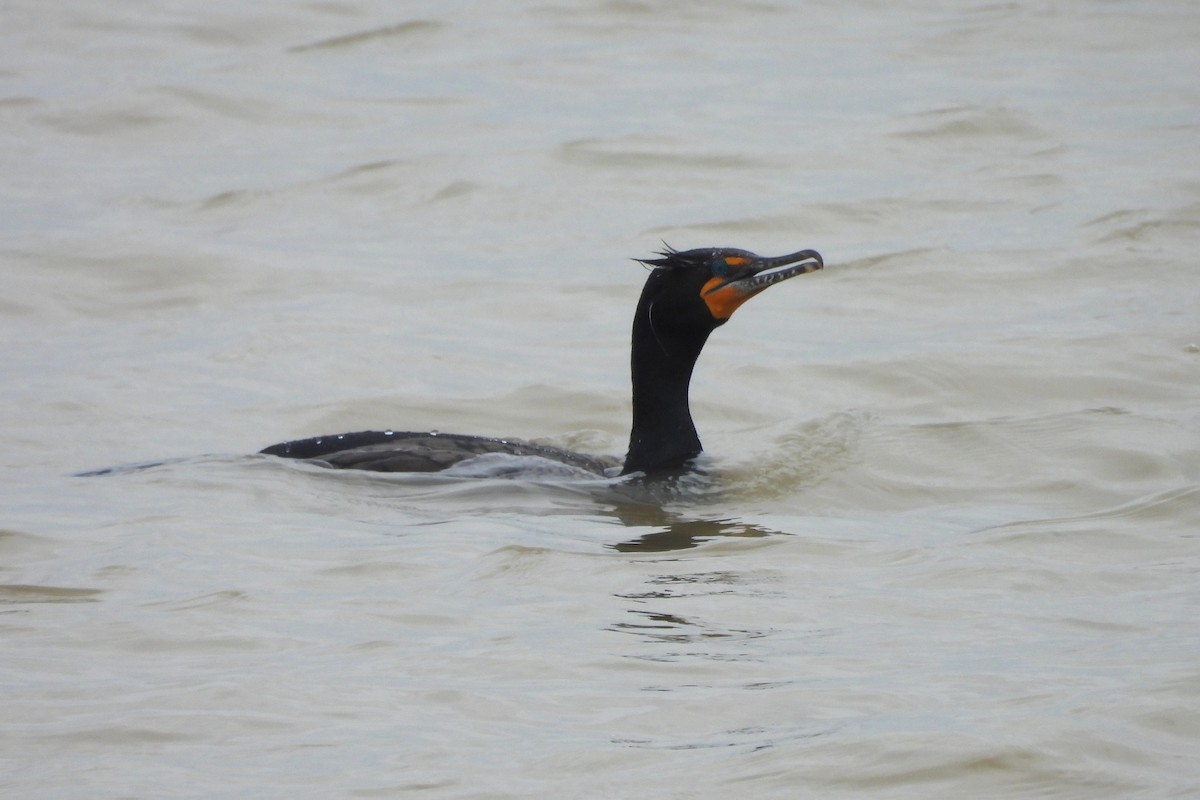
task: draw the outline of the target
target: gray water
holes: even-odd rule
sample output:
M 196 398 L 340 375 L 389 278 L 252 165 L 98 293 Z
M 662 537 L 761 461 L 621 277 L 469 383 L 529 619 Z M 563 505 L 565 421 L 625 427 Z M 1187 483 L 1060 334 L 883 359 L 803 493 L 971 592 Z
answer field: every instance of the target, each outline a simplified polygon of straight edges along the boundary
M 1200 7 L 1192 2 L 571 2 L 85 3 L 7 3 L 0 14 L 0 442 L 0 793 L 11 798 L 668 798 L 1157 798 L 1200 796 L 1200 277 Z M 512 436 L 620 456 L 628 433 L 628 324 L 645 272 L 633 261 L 672 246 L 738 246 L 769 254 L 819 248 L 828 268 L 770 289 L 714 334 L 693 380 L 693 405 L 716 485 L 646 498 L 601 481 L 453 479 L 340 474 L 247 454 L 286 438 L 386 427 Z M 161 467 L 83 479 L 78 471 L 162 459 Z

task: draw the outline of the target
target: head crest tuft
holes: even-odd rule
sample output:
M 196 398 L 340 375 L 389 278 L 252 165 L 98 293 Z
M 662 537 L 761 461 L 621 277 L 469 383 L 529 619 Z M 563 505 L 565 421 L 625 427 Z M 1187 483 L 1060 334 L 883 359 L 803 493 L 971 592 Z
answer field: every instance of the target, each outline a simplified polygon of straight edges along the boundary
M 633 259 L 646 266 L 658 268 L 673 269 L 695 265 L 691 256 L 691 251 L 679 251 L 663 241 L 663 250 L 657 252 L 659 258 L 641 259 Z

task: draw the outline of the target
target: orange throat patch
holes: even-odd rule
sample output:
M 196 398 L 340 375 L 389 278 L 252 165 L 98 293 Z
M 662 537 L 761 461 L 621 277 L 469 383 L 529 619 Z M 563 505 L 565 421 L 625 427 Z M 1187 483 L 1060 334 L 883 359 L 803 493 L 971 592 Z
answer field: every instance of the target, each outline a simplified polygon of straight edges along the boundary
M 752 297 L 764 290 L 765 286 L 756 290 L 746 291 L 733 284 L 725 283 L 723 279 L 715 277 L 705 283 L 701 290 L 701 296 L 713 317 L 723 321 L 729 319 L 737 308 Z

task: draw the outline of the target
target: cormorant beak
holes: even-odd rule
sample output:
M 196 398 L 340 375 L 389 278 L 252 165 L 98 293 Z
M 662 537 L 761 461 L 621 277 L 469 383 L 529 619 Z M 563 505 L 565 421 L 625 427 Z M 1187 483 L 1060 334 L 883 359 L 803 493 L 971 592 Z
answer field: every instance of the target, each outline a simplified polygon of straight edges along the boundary
M 701 289 L 701 295 L 714 319 L 724 322 L 740 305 L 772 285 L 797 275 L 823 269 L 823 259 L 816 250 L 802 250 L 785 256 L 769 257 L 749 256 L 745 258 L 732 257 L 725 260 L 731 270 L 726 276 L 710 278 Z

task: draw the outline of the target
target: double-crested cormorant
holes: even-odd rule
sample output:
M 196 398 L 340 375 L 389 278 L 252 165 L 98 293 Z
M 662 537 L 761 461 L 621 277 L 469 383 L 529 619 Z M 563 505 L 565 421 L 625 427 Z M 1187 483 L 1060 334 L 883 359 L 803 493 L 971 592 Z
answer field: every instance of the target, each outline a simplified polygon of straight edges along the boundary
M 821 254 L 810 249 L 778 257 L 763 257 L 741 249 L 707 248 L 678 251 L 668 248 L 653 259 L 638 259 L 652 269 L 641 295 L 633 321 L 631 362 L 633 419 L 628 452 L 619 474 L 675 472 L 703 450 L 689 410 L 688 391 L 693 367 L 710 333 L 726 321 L 742 303 L 774 284 L 794 276 L 823 268 Z M 400 432 L 388 430 L 330 435 L 276 444 L 259 451 L 264 454 L 306 460 L 336 468 L 391 472 L 437 472 L 472 458 L 494 453 L 539 457 L 601 475 L 615 471 L 616 462 L 543 445 L 494 438 L 427 432 Z

